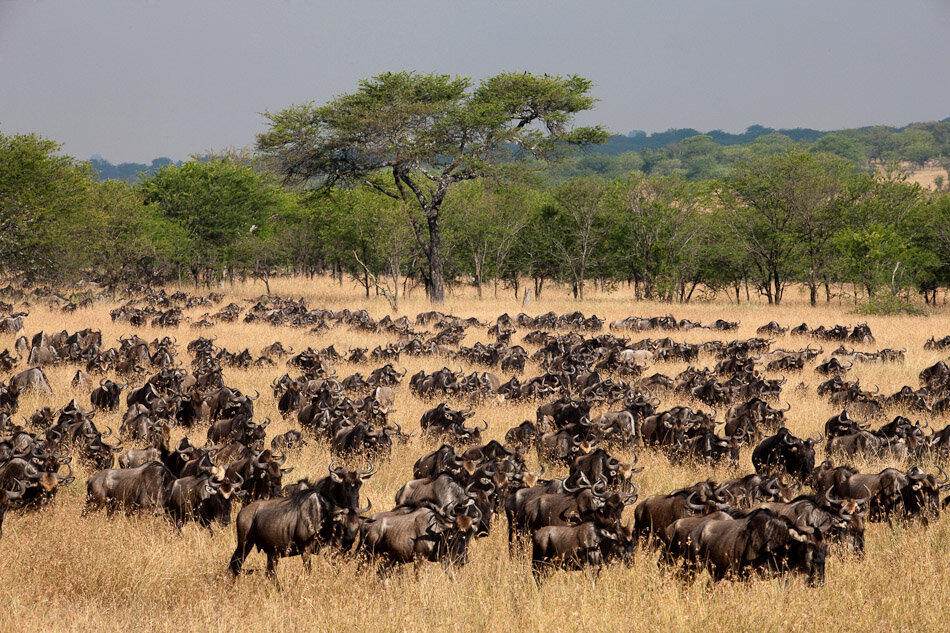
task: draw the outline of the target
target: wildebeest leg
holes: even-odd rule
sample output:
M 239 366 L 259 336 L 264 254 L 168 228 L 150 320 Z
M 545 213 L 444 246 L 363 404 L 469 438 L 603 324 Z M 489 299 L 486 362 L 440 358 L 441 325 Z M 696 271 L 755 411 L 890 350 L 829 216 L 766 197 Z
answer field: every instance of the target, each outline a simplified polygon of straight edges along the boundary
M 388 584 L 389 578 L 395 566 L 395 561 L 384 559 L 378 563 L 376 571 L 379 578 Z
M 88 497 L 86 503 L 86 504 L 81 513 L 81 516 L 84 517 L 91 511 L 97 511 L 101 510 L 103 506 L 92 498 Z
M 276 568 L 279 558 L 278 553 L 267 553 L 266 575 L 271 578 L 279 589 L 280 585 L 276 572 Z
M 300 555 L 304 569 L 307 574 L 311 573 L 312 569 L 311 551 L 307 548 L 303 548 Z
M 235 577 L 239 574 L 244 561 L 245 561 L 253 546 L 249 543 L 239 538 L 237 546 L 231 558 L 229 565 L 230 570 Z
M 455 580 L 455 567 L 454 563 L 447 558 L 443 558 L 441 562 L 444 573 L 448 576 L 450 580 Z
M 544 561 L 540 560 L 532 560 L 532 574 L 537 586 L 540 588 L 547 575 L 547 569 Z

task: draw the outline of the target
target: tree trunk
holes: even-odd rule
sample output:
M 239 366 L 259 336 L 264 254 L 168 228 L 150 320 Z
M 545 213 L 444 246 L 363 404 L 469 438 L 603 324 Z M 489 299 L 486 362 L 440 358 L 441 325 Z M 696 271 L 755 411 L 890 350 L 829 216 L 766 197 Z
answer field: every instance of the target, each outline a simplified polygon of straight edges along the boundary
M 479 300 L 482 300 L 482 274 L 484 262 L 484 255 L 478 256 L 478 255 L 473 256 L 475 271 L 475 281 L 477 292 L 477 296 Z
M 426 254 L 428 259 L 430 284 L 429 285 L 429 299 L 432 304 L 443 304 L 445 299 L 445 293 L 442 260 L 441 259 L 440 230 L 437 213 L 426 212 L 429 235 L 429 247 Z

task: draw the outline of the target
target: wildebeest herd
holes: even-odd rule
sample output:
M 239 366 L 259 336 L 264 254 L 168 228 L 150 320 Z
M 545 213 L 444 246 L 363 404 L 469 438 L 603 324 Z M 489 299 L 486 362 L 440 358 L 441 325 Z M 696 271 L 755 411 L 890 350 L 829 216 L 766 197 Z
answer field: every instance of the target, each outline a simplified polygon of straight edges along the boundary
M 134 333 L 108 342 L 97 329 L 34 333 L 28 338 L 29 315 L 8 307 L 0 329 L 15 337 L 14 350 L 0 355 L 7 378 L 0 386 L 0 521 L 53 504 L 59 490 L 75 484 L 74 464 L 87 471 L 85 512 L 160 514 L 179 532 L 191 521 L 208 528 L 235 525 L 235 552 L 221 564 L 237 577 L 253 549 L 266 553 L 269 576 L 281 557 L 300 556 L 306 569 L 324 547 L 386 575 L 403 563 L 440 562 L 448 572 L 466 563 L 469 551 L 504 520 L 513 558 L 527 548 L 537 581 L 558 568 L 597 570 L 614 563 L 631 564 L 637 550 L 659 548 L 661 564 L 689 577 L 706 569 L 714 578 L 801 573 L 812 584 L 823 583 L 826 556 L 864 554 L 866 520 L 913 526 L 938 521 L 950 480 L 938 465 L 950 458 L 950 428 L 930 425 L 949 406 L 950 368 L 944 361 L 919 369 L 915 381 L 888 396 L 850 376 L 857 364 L 904 364 L 907 349 L 854 350 L 876 343 L 868 325 L 790 328 L 774 322 L 759 327 L 755 338 L 734 339 L 738 323 L 720 319 L 706 325 L 666 316 L 605 321 L 582 313 L 500 316 L 490 323 L 434 312 L 375 320 L 365 311 L 311 309 L 301 300 L 270 299 L 242 307 L 235 302 L 191 320 L 182 310 L 214 306 L 221 298 L 139 289 L 134 300 L 111 313 L 115 322 L 175 330 L 149 341 Z M 278 341 L 254 353 L 227 349 L 197 330 L 238 321 L 273 325 L 276 339 L 285 326 L 328 335 L 340 327 L 390 338 L 374 348 L 294 348 Z M 720 481 L 706 478 L 668 493 L 639 496 L 642 454 L 660 454 L 672 464 L 733 469 L 733 476 Z M 386 512 L 361 493 L 362 485 L 388 466 L 393 454 L 410 451 L 420 454 Z M 71 365 L 73 387 L 88 398 L 23 412 L 19 398 L 28 392 L 55 399 L 44 369 Z M 794 435 L 796 394 L 812 390 L 838 410 L 812 438 Z M 532 403 L 533 419 L 513 421 L 504 429 L 477 422 L 478 412 L 502 402 Z M 286 481 L 296 458 L 320 445 L 336 456 L 320 477 Z M 226 379 L 235 367 L 268 373 L 270 384 L 246 394 Z M 260 398 L 271 398 L 290 430 L 277 435 L 254 409 Z M 428 403 L 419 420 L 400 418 L 395 402 L 412 397 Z M 862 474 L 852 464 L 855 459 L 881 459 L 899 466 Z M 117 429 L 95 422 L 96 415 L 124 411 Z M 739 471 L 742 450 L 750 451 L 753 473 Z M 684 333 L 706 332 L 708 340 L 687 343 Z M 659 370 L 674 361 L 688 368 L 668 375 Z M 338 375 L 342 364 L 364 370 Z M 450 369 L 464 363 L 478 370 Z

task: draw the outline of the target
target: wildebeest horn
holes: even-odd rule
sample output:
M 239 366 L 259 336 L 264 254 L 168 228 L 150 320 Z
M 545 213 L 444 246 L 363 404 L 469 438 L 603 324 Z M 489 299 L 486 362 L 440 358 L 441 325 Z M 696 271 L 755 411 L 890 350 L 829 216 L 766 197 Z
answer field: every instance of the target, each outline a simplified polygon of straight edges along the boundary
M 488 425 L 487 421 L 483 419 L 483 424 L 485 425 L 481 428 L 477 430 L 481 431 L 484 431 L 488 429 Z
M 355 511 L 357 515 L 364 515 L 372 509 L 372 504 L 371 500 L 367 497 L 367 505 L 364 507 L 357 508 Z
M 67 484 L 73 481 L 73 469 L 71 463 L 65 463 L 65 465 L 68 470 L 68 474 L 64 476 L 57 473 L 56 476 L 60 483 L 65 483 Z
M 605 497 L 611 494 L 608 490 L 608 482 L 604 479 L 599 478 L 593 485 L 591 488 L 591 490 L 595 496 L 600 497 Z
M 590 488 L 590 483 L 585 474 L 581 472 L 577 479 L 578 484 L 577 487 L 572 487 L 568 486 L 565 479 L 563 486 L 564 491 L 570 493 L 574 493 L 584 488 Z
M 328 467 L 328 470 L 332 479 L 338 483 L 342 481 L 342 476 L 346 473 L 345 469 L 341 468 L 334 468 L 335 461 L 331 461 Z
M 691 510 L 696 511 L 705 511 L 705 505 L 701 504 L 696 504 L 693 500 L 697 493 L 694 491 L 689 494 L 686 501 L 687 505 Z
M 14 478 L 13 482 L 18 489 L 18 491 L 12 490 L 5 490 L 8 499 L 11 500 L 19 499 L 25 493 L 27 488 L 26 484 L 22 481 L 18 479 Z
M 830 486 L 825 492 L 823 496 L 824 499 L 828 505 L 837 505 L 841 503 L 843 499 L 837 498 L 832 496 L 832 489 Z
M 779 411 L 785 412 L 789 411 L 791 408 L 791 406 L 789 402 L 786 402 L 787 407 Z
M 935 483 L 941 484 L 945 484 L 950 481 L 950 477 L 938 464 L 937 468 L 943 478 L 939 480 Z
M 356 469 L 355 471 L 359 477 L 363 481 L 367 480 L 373 476 L 375 472 L 375 468 L 373 462 L 370 461 L 369 465 L 369 469 L 364 470 L 360 469 Z
M 819 431 L 817 440 L 812 441 L 816 444 L 821 443 L 823 439 L 823 434 Z

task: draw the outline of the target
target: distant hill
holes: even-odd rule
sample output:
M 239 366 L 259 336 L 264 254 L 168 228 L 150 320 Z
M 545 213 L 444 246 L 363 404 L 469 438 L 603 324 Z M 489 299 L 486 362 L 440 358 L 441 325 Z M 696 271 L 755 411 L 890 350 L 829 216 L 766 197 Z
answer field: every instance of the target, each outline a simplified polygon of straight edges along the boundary
M 758 125 L 753 125 L 748 127 L 744 133 L 733 134 L 717 130 L 704 132 L 691 128 L 672 128 L 662 132 L 647 134 L 637 129 L 625 135 L 612 135 L 605 145 L 590 148 L 592 153 L 615 155 L 630 151 L 634 152 L 662 149 L 691 137 L 703 135 L 711 137 L 718 145 L 734 145 L 747 143 L 767 134 L 778 133 L 788 137 L 797 142 L 813 142 L 828 132 L 805 128 L 785 129 L 778 130 Z
M 176 162 L 169 158 L 165 157 L 153 159 L 150 164 L 138 163 L 123 163 L 115 165 L 99 155 L 94 155 L 90 160 L 91 165 L 98 173 L 98 181 L 115 180 L 120 180 L 131 183 L 137 182 L 141 179 L 140 174 L 158 170 L 167 165 L 182 165 L 181 161 Z

